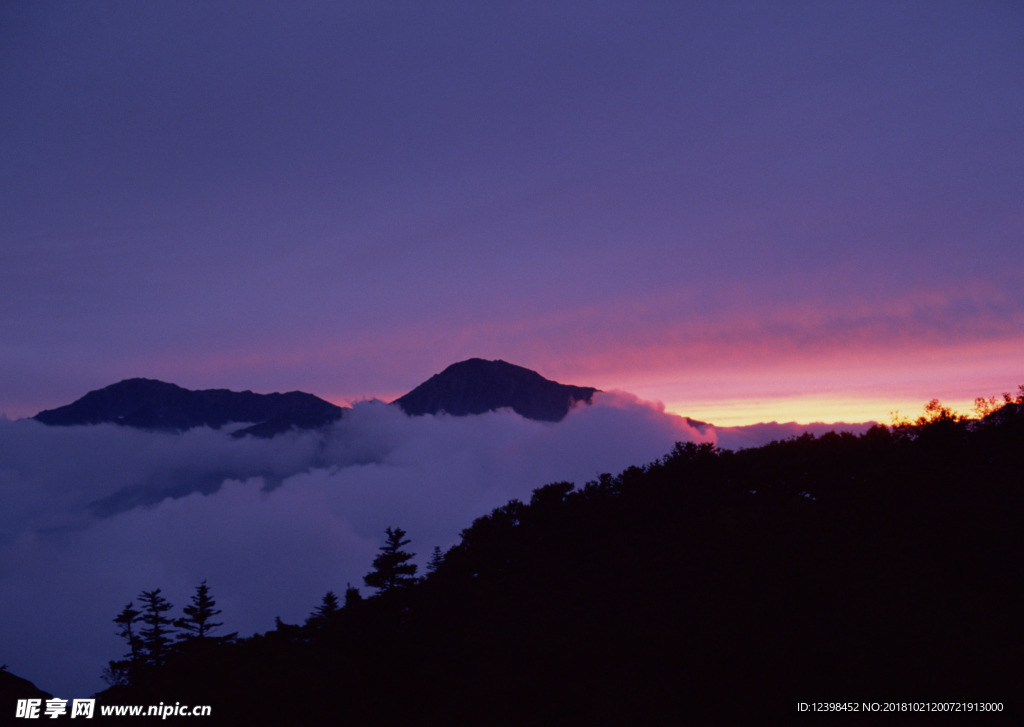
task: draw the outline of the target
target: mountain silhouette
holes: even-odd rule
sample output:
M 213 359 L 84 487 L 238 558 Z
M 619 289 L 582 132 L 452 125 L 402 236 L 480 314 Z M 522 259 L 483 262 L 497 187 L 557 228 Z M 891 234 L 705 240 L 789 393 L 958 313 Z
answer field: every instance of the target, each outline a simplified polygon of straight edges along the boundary
M 89 393 L 69 405 L 39 413 L 33 418 L 45 424 L 62 426 L 105 423 L 111 423 L 149 430 L 182 431 L 203 426 L 218 428 L 234 423 L 248 423 L 252 425 L 232 433 L 237 436 L 270 437 L 293 428 L 307 429 L 326 425 L 340 418 L 344 409 L 310 394 L 296 391 L 285 393 L 257 394 L 250 391 L 236 392 L 224 389 L 192 391 L 173 384 L 135 377 Z
M 500 360 L 488 361 L 477 357 L 451 365 L 393 402 L 410 415 L 436 414 L 442 412 L 457 416 L 479 414 L 507 407 L 526 418 L 543 421 L 559 421 L 579 402 L 590 403 L 597 389 L 563 384 L 546 379 L 535 371 Z
M 296 391 L 285 393 L 258 394 L 251 391 L 237 392 L 225 389 L 189 390 L 174 384 L 151 379 L 133 378 L 90 392 L 71 404 L 39 412 L 33 419 L 48 425 L 65 426 L 107 423 L 154 431 L 184 431 L 197 427 L 220 428 L 230 424 L 248 424 L 232 433 L 235 437 L 252 436 L 268 438 L 292 429 L 316 429 L 338 420 L 346 410 L 308 393 Z M 411 415 L 446 413 L 456 416 L 472 415 L 508 407 L 524 417 L 544 421 L 560 421 L 577 402 L 590 403 L 596 388 L 561 384 L 547 379 L 532 370 L 502 361 L 491 361 L 475 358 L 453 364 L 392 403 Z

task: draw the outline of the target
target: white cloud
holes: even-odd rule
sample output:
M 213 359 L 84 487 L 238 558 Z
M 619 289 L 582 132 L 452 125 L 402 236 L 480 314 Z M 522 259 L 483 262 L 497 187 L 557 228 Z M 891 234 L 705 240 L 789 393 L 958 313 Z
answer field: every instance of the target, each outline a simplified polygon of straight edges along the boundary
M 224 432 L 200 428 L 181 434 L 151 433 L 108 425 L 61 428 L 26 420 L 0 422 L 0 488 L 6 505 L 0 517 L 0 605 L 7 625 L 0 637 L 0 651 L 12 671 L 65 698 L 83 697 L 104 686 L 98 677 L 107 660 L 120 657 L 124 649 L 110 620 L 141 591 L 160 587 L 179 613 L 200 581 L 207 578 L 227 629 L 247 635 L 272 628 L 275 615 L 291 623 L 305 619 L 328 589 L 341 593 L 348 582 L 360 587 L 388 525 L 405 528 L 422 565 L 435 545 L 448 548 L 474 519 L 513 498 L 528 499 L 533 489 L 563 479 L 581 485 L 601 474 L 647 463 L 667 453 L 676 441 L 707 439 L 680 418 L 626 394 L 605 392 L 558 423 L 534 422 L 506 410 L 473 417 L 409 416 L 381 402 L 363 402 L 326 432 L 293 432 L 270 439 L 234 439 Z

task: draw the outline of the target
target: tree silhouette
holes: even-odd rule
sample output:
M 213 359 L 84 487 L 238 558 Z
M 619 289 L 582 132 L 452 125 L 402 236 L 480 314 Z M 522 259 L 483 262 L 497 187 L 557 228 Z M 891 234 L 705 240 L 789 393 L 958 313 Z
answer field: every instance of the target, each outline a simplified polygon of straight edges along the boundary
M 443 552 L 439 546 L 435 546 L 430 559 L 426 567 L 428 574 L 432 574 L 440 567 L 444 560 L 444 556 Z
M 137 621 L 142 612 L 134 608 L 134 603 L 130 602 L 125 607 L 113 620 L 118 626 L 118 635 L 126 640 L 129 650 L 123 659 L 109 662 L 103 673 L 103 677 L 111 686 L 125 684 L 130 682 L 141 661 L 141 645 L 139 635 L 135 633 L 133 626 Z
M 340 602 L 336 594 L 332 591 L 328 591 L 324 596 L 320 605 L 314 611 L 313 616 L 317 618 L 321 618 L 325 619 L 336 613 L 340 610 Z
M 315 629 L 322 628 L 327 625 L 330 619 L 341 610 L 339 598 L 333 591 L 328 591 L 322 599 L 321 603 L 306 620 L 305 627 Z
M 133 625 L 141 614 L 141 612 L 134 608 L 133 602 L 130 602 L 113 621 L 119 626 L 118 635 L 125 639 L 129 646 L 129 652 L 126 656 L 133 661 L 138 661 L 140 647 L 138 635 L 134 634 Z
M 362 600 L 362 596 L 357 588 L 348 583 L 346 586 L 344 602 L 344 609 L 350 609 L 355 608 Z
M 156 589 L 152 591 L 144 591 L 140 594 L 139 598 L 142 609 L 140 619 L 145 626 L 140 633 L 145 665 L 150 666 L 160 666 L 165 663 L 168 653 L 174 626 L 174 621 L 163 614 L 168 611 L 174 606 L 161 595 L 161 589 Z
M 414 557 L 413 553 L 406 552 L 401 549 L 410 543 L 409 539 L 403 540 L 406 532 L 400 528 L 391 528 L 386 528 L 387 541 L 373 561 L 373 570 L 364 577 L 364 583 L 369 587 L 377 589 L 379 594 L 384 594 L 398 588 L 406 587 L 416 582 L 415 574 L 417 566 L 409 561 Z
M 216 608 L 216 601 L 211 597 L 209 588 L 205 579 L 197 587 L 190 604 L 182 608 L 185 616 L 175 620 L 173 624 L 184 632 L 178 637 L 183 641 L 207 640 L 211 638 L 211 633 L 224 624 L 212 620 L 221 614 L 221 610 Z M 229 641 L 235 634 L 222 638 Z

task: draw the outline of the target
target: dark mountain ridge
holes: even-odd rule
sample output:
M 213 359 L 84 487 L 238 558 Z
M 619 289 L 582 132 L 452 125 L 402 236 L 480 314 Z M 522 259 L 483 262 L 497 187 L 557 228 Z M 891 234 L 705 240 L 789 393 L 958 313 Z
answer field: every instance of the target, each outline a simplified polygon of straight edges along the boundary
M 572 407 L 581 402 L 589 404 L 598 389 L 563 384 L 547 379 L 536 372 L 501 360 L 489 361 L 477 357 L 451 365 L 394 402 L 410 415 L 438 414 L 442 412 L 456 416 L 473 415 L 508 407 L 525 418 L 543 421 L 561 421 Z
M 295 391 L 285 393 L 257 394 L 250 391 L 236 392 L 224 389 L 190 390 L 173 384 L 150 379 L 133 378 L 91 392 L 69 405 L 41 412 L 33 418 L 45 424 L 64 426 L 89 424 L 110 423 L 150 430 L 181 431 L 204 426 L 218 428 L 235 423 L 248 423 L 253 425 L 234 432 L 235 436 L 272 436 L 292 428 L 316 428 L 338 420 L 343 415 L 344 409 L 308 393 Z
M 304 392 L 260 394 L 249 391 L 237 392 L 225 389 L 189 390 L 174 384 L 146 378 L 133 378 L 90 392 L 71 404 L 37 413 L 34 419 L 48 425 L 66 426 L 110 423 L 148 430 L 181 432 L 196 427 L 220 428 L 230 424 L 250 424 L 234 432 L 233 436 L 271 437 L 292 429 L 315 429 L 331 424 L 342 417 L 346 409 Z M 589 403 L 597 389 L 562 384 L 546 379 L 534 371 L 502 361 L 490 361 L 474 358 L 450 366 L 392 403 L 411 415 L 446 413 L 457 416 L 473 415 L 508 407 L 524 417 L 544 421 L 559 421 L 579 402 Z

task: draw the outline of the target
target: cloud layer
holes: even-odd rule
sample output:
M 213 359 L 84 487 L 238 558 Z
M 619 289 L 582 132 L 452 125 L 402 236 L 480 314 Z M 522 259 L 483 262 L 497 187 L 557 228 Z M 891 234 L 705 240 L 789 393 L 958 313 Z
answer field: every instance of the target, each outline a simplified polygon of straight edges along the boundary
M 0 488 L 5 504 L 0 520 L 0 605 L 7 623 L 0 637 L 0 650 L 11 670 L 64 697 L 83 697 L 104 686 L 98 677 L 107 660 L 120 657 L 124 649 L 110 620 L 141 591 L 160 587 L 180 612 L 202 578 L 209 582 L 227 628 L 245 635 L 272 628 L 276 615 L 289 622 L 302 622 L 327 590 L 342 591 L 348 583 L 360 586 L 388 526 L 406 528 L 422 564 L 435 546 L 450 547 L 473 519 L 514 498 L 528 498 L 534 488 L 555 481 L 584 482 L 665 455 L 675 441 L 713 438 L 689 426 L 685 420 L 628 395 L 610 393 L 555 424 L 530 421 L 504 410 L 474 417 L 410 416 L 381 402 L 363 402 L 333 428 L 319 432 L 293 432 L 270 439 L 234 439 L 225 432 L 199 428 L 182 434 L 151 433 L 113 426 L 47 427 L 31 420 L 0 421 Z

